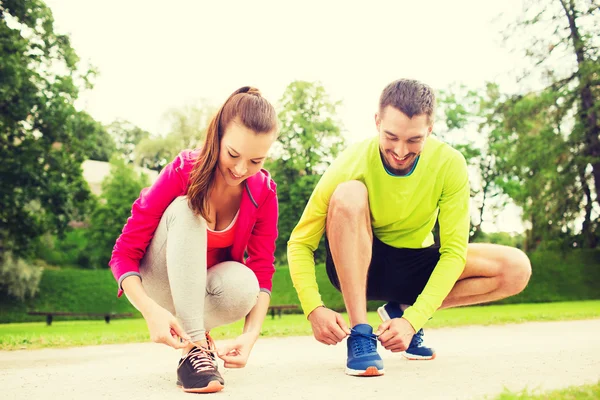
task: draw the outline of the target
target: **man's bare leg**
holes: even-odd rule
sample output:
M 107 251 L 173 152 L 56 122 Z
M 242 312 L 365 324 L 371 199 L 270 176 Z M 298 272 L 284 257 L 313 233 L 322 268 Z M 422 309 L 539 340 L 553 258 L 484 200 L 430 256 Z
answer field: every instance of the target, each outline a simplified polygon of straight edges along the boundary
M 449 294 L 443 303 L 441 308 L 446 308 L 484 303 L 498 300 L 518 294 L 525 288 L 531 275 L 531 264 L 525 253 L 518 249 L 505 246 L 490 244 L 475 243 L 469 244 L 465 269 Z
M 326 231 L 330 249 L 339 280 L 351 327 L 360 324 L 368 324 L 366 307 L 367 303 L 366 296 L 367 276 L 372 254 L 372 234 L 367 190 L 364 184 L 358 181 L 348 181 L 339 185 L 334 192 L 330 200 L 327 217 Z

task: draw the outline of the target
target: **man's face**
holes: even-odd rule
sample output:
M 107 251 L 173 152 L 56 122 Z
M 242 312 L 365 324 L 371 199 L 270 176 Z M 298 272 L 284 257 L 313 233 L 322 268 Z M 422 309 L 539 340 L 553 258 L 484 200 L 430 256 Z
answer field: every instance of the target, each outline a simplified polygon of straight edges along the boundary
M 385 165 L 390 172 L 396 175 L 406 175 L 412 168 L 418 156 L 422 151 L 426 140 L 432 131 L 433 126 L 428 120 L 427 116 L 423 114 L 410 118 L 402 112 L 391 106 L 387 106 L 383 111 L 375 115 L 376 126 L 379 133 L 379 145 L 382 158 Z

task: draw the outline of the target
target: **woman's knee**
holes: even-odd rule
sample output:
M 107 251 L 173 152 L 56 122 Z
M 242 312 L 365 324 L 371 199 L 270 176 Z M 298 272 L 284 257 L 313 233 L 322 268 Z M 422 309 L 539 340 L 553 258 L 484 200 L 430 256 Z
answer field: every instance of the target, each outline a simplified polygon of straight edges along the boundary
M 168 228 L 175 224 L 200 228 L 200 227 L 204 228 L 205 222 L 203 218 L 197 215 L 195 215 L 189 204 L 187 196 L 180 196 L 173 200 L 164 212 L 163 217 L 164 218 Z
M 259 293 L 259 286 L 258 281 L 254 272 L 244 265 L 234 261 L 226 261 L 211 267 L 208 271 L 207 294 L 220 297 L 222 301 L 229 303 L 233 307 L 248 308 L 248 312 L 254 306 Z

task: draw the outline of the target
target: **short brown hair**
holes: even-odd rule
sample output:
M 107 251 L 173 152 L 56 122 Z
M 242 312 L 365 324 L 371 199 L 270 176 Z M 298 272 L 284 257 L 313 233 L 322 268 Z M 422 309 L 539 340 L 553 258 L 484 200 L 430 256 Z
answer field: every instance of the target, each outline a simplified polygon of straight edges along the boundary
M 435 107 L 435 95 L 431 87 L 418 81 L 409 79 L 399 79 L 387 85 L 381 95 L 379 103 L 379 112 L 382 113 L 387 106 L 392 106 L 406 115 L 410 118 L 420 115 L 427 115 L 428 121 L 432 124 Z

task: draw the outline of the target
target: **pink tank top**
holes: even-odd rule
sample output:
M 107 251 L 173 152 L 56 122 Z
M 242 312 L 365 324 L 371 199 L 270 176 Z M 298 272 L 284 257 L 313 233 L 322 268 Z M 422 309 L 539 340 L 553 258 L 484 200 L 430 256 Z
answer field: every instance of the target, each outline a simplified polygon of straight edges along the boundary
M 223 261 L 231 260 L 230 250 L 235 238 L 235 233 L 239 211 L 239 209 L 234 218 L 227 228 L 221 231 L 214 231 L 207 227 L 207 269 Z

